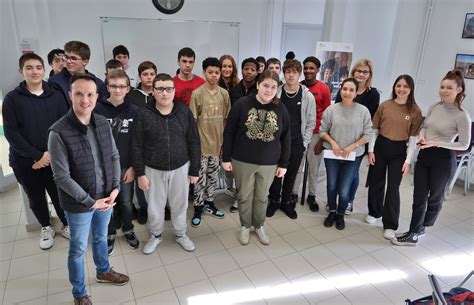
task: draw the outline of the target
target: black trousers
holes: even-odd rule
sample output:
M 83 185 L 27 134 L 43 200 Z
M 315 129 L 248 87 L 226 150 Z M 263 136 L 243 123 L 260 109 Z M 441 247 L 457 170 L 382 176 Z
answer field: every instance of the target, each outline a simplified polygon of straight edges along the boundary
M 275 176 L 272 184 L 269 190 L 269 196 L 270 200 L 279 200 L 281 195 L 281 200 L 286 202 L 290 200 L 293 188 L 304 153 L 305 147 L 301 144 L 296 145 L 292 145 L 289 163 L 287 167 L 287 171 L 284 178 L 279 178 Z
M 370 166 L 368 197 L 368 205 L 369 215 L 377 218 L 382 217 L 383 227 L 387 229 L 397 230 L 400 211 L 400 197 L 399 188 L 402 178 L 402 168 L 406 158 L 406 152 L 407 146 L 406 141 L 394 141 L 379 135 L 376 141 L 374 150 L 375 158 L 375 164 Z
M 414 190 L 412 212 L 412 216 L 410 226 L 410 232 L 415 233 L 419 233 L 422 227 L 433 226 L 441 210 L 445 197 L 445 189 L 452 176 L 453 171 L 456 165 L 456 159 L 454 151 L 442 148 L 428 148 L 420 151 L 415 167 L 414 178 Z
M 67 226 L 67 221 L 65 217 L 64 212 L 60 205 L 57 187 L 54 181 L 52 171 L 50 166 L 36 170 L 29 168 L 13 168 L 14 173 L 17 180 L 23 187 L 24 190 L 28 197 L 30 207 L 41 226 L 44 227 L 51 225 L 50 220 L 49 210 L 46 197 L 46 191 L 47 191 L 55 209 L 56 213 L 64 225 Z

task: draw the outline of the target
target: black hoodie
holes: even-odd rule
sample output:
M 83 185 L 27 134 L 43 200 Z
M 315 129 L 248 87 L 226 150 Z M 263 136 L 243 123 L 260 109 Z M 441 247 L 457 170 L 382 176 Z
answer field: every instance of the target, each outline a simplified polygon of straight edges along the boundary
M 140 108 L 137 106 L 132 104 L 128 98 L 125 98 L 124 102 L 116 107 L 106 99 L 103 99 L 98 102 L 94 110 L 97 114 L 103 115 L 111 124 L 117 116 L 121 124 L 115 129 L 112 125 L 112 130 L 117 148 L 119 152 L 120 158 L 121 169 L 128 169 L 131 165 L 131 144 L 134 121 Z
M 137 86 L 137 88 L 132 89 L 127 96 L 128 96 L 131 101 L 131 103 L 140 107 L 146 107 L 146 105 L 151 104 L 149 103 L 154 104 L 154 99 L 153 95 L 150 95 L 145 92 L 141 89 L 141 81 Z
M 48 150 L 47 146 L 48 138 L 48 129 L 60 118 L 68 111 L 67 105 L 65 97 L 60 91 L 55 89 L 48 83 L 43 81 L 43 93 L 38 96 L 31 93 L 26 87 L 26 82 L 22 81 L 14 90 L 9 92 L 5 97 L 3 102 L 2 111 L 5 137 L 9 143 L 9 163 L 12 168 L 21 167 L 23 168 L 32 166 L 34 162 L 40 160 L 44 152 Z
M 138 177 L 145 175 L 145 166 L 164 171 L 171 171 L 183 166 L 186 162 L 190 161 L 189 176 L 199 176 L 200 161 L 200 142 L 198 130 L 194 119 L 191 110 L 182 103 L 175 100 L 171 114 L 163 115 L 156 109 L 154 102 L 149 104 L 138 112 L 134 127 L 132 143 L 132 165 Z

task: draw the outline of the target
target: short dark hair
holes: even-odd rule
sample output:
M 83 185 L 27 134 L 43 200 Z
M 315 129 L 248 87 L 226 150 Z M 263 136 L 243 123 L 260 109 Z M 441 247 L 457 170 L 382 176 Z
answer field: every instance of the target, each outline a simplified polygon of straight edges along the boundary
M 64 50 L 57 48 L 50 51 L 47 56 L 48 63 L 51 65 L 53 62 L 55 56 L 58 55 L 63 55 L 65 54 Z
M 242 71 L 243 69 L 246 64 L 254 64 L 257 71 L 259 67 L 259 64 L 255 58 L 250 57 L 248 58 L 247 58 L 242 61 L 241 67 Z
M 266 63 L 266 67 L 267 69 L 269 65 L 272 64 L 278 64 L 281 68 L 281 61 L 279 59 L 272 57 L 273 58 L 269 58 Z
M 275 81 L 278 84 L 280 80 L 278 74 L 275 72 L 268 70 L 264 70 L 257 78 L 257 83 L 261 83 L 262 82 L 266 79 L 271 79 Z M 273 104 L 277 104 L 279 103 L 279 99 L 277 94 L 276 93 L 273 99 L 272 98 L 272 102 Z
M 130 58 L 128 49 L 124 46 L 123 45 L 119 45 L 115 47 L 114 47 L 112 51 L 114 60 L 116 56 L 120 54 L 126 55 L 128 58 L 129 56 Z
M 111 69 L 123 68 L 123 64 L 119 61 L 115 59 L 110 59 L 106 64 L 105 66 L 106 70 Z
M 302 67 L 301 62 L 295 59 L 287 59 L 285 61 L 282 69 L 285 74 L 287 70 L 296 70 L 300 75 L 302 71 Z
M 159 81 L 172 81 L 174 85 L 174 83 L 173 79 L 169 74 L 165 73 L 161 73 L 157 75 L 156 76 L 153 81 L 153 87 L 154 87 L 156 82 Z
M 97 86 L 95 77 L 92 74 L 88 73 L 77 73 L 73 75 L 72 75 L 70 79 L 70 85 L 72 86 L 73 83 L 79 80 L 84 80 L 93 82 Z
M 310 56 L 304 59 L 306 60 L 303 61 L 303 65 L 307 63 L 307 62 L 311 62 L 311 63 L 315 64 L 315 66 L 319 69 L 321 67 L 321 63 L 319 59 L 313 56 Z
M 356 79 L 351 77 L 352 78 L 347 78 L 342 82 L 340 86 L 341 90 L 342 90 L 344 84 L 350 82 L 354 83 L 356 88 L 356 92 L 358 91 L 359 87 L 359 83 Z M 340 90 L 339 93 L 340 95 Z
M 77 54 L 84 60 L 89 60 L 90 58 L 91 52 L 90 47 L 86 44 L 80 41 L 68 41 L 64 46 L 64 51 L 67 52 L 73 52 Z
M 111 72 L 107 74 L 106 80 L 105 82 L 107 86 L 109 84 L 109 80 L 116 79 L 125 79 L 128 87 L 129 85 L 130 87 L 130 80 L 128 76 L 125 71 L 118 69 L 117 70 L 109 71 Z
M 185 48 L 180 49 L 178 53 L 178 60 L 180 60 L 180 58 L 184 56 L 185 57 L 189 57 L 194 58 L 196 57 L 195 53 L 192 48 L 187 47 L 183 47 Z
M 37 60 L 41 62 L 41 64 L 43 67 L 44 69 L 44 62 L 42 58 L 38 55 L 34 53 L 25 53 L 27 54 L 23 54 L 19 59 L 19 66 L 20 70 L 22 70 L 24 66 L 26 61 L 31 60 Z
M 202 67 L 205 72 L 208 67 L 216 67 L 220 69 L 222 68 L 222 65 L 218 58 L 212 57 L 207 57 L 202 63 Z
M 157 68 L 155 64 L 150 61 L 145 61 L 141 63 L 140 63 L 138 67 L 138 72 L 139 76 L 140 76 L 142 72 L 148 69 L 153 69 L 157 74 Z
M 255 58 L 258 63 L 264 63 L 265 65 L 266 61 L 265 57 L 261 56 L 258 56 Z

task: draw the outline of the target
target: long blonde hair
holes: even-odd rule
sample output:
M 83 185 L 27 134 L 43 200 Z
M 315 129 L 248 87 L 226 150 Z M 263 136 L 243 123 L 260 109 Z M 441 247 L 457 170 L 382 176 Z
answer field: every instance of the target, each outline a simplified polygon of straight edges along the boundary
M 373 69 L 373 64 L 371 60 L 367 59 L 363 58 L 365 59 L 360 59 L 356 62 L 351 70 L 350 75 L 350 77 L 354 78 L 354 74 L 355 70 L 358 70 L 360 66 L 368 66 L 370 71 L 370 75 L 365 84 L 366 89 L 367 88 L 371 87 L 372 83 Z

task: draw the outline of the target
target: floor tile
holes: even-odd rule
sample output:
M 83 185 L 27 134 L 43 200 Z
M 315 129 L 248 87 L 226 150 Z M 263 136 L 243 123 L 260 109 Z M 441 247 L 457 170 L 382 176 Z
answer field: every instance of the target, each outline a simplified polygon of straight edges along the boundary
M 150 295 L 167 290 L 172 288 L 170 281 L 164 267 L 160 267 L 156 268 L 151 268 L 148 270 L 136 273 L 130 275 L 130 279 L 132 287 L 134 297 L 139 298 Z
M 234 260 L 227 250 L 222 250 L 205 255 L 198 257 L 198 259 L 202 267 L 208 276 L 210 277 L 225 273 L 239 268 L 238 264 Z
M 259 242 L 256 243 L 259 248 L 270 258 L 274 258 L 282 256 L 291 253 L 295 252 L 295 251 L 282 237 L 278 236 L 274 237 L 272 237 L 269 245 L 263 245 Z
M 311 264 L 306 260 L 298 253 L 293 253 L 284 256 L 273 259 L 274 263 L 278 268 L 287 278 L 291 280 L 297 278 L 315 271 Z
M 270 287 L 281 283 L 287 281 L 287 279 L 275 265 L 272 261 L 267 261 L 256 264 L 243 268 L 243 270 L 246 275 L 254 285 L 254 286 L 258 288 L 263 287 Z
M 181 305 L 211 304 L 217 304 L 217 295 L 216 291 L 209 280 L 207 279 L 199 281 L 176 288 L 175 289 L 177 295 Z
M 228 251 L 239 265 L 242 268 L 246 266 L 258 263 L 269 259 L 255 244 L 251 243 L 250 244 L 229 249 Z
M 297 231 L 289 233 L 283 234 L 282 236 L 296 251 L 300 251 L 317 245 L 320 243 L 313 236 L 306 231 L 300 230 L 301 231 Z
M 172 289 L 141 298 L 137 298 L 136 303 L 138 305 L 154 305 L 158 304 L 163 305 L 179 305 L 179 302 L 175 292 L 173 289 Z
M 192 259 L 172 264 L 165 266 L 167 272 L 173 287 L 176 287 L 184 285 L 195 282 L 199 280 L 205 279 L 207 277 L 199 262 L 198 262 L 196 258 L 192 258 Z
M 35 275 L 23 277 L 18 279 L 10 279 L 6 284 L 4 296 L 4 303 L 8 304 L 11 303 L 18 303 L 18 302 L 30 300 L 46 296 L 47 294 L 47 288 L 48 280 L 47 282 L 48 273 L 46 272 L 35 274 Z
M 194 253 L 197 256 L 205 255 L 210 253 L 224 249 L 224 246 L 214 234 L 207 234 L 209 235 L 200 236 L 193 239 L 194 244 L 195 242 L 196 249 Z
M 331 266 L 340 263 L 341 259 L 336 256 L 324 245 L 320 245 L 315 247 L 303 250 L 299 253 L 317 270 L 320 270 Z
M 48 269 L 49 257 L 49 253 L 48 252 L 24 257 L 11 260 L 11 263 L 9 275 L 9 279 L 15 279 L 36 274 L 41 273 L 47 273 Z

